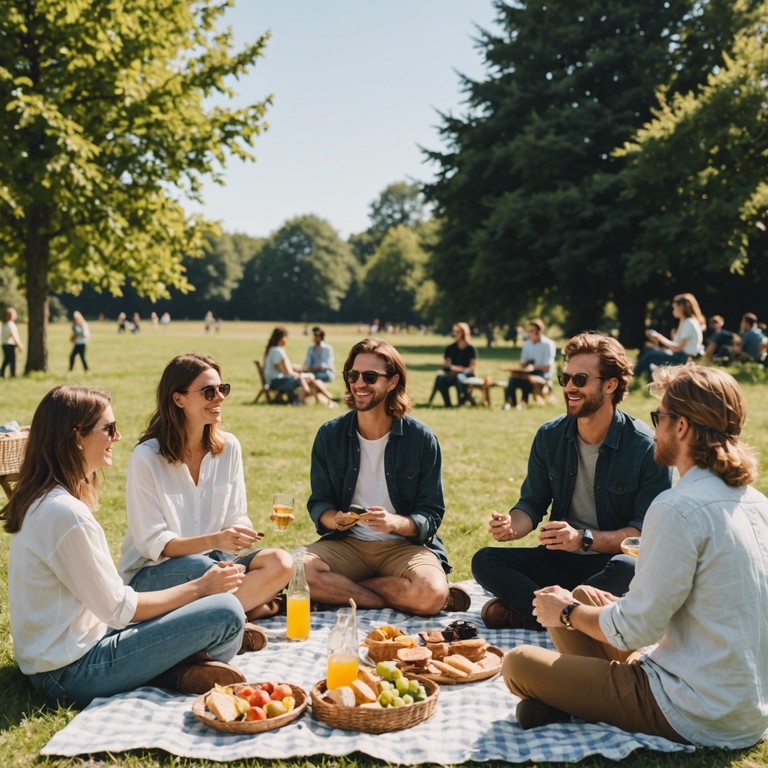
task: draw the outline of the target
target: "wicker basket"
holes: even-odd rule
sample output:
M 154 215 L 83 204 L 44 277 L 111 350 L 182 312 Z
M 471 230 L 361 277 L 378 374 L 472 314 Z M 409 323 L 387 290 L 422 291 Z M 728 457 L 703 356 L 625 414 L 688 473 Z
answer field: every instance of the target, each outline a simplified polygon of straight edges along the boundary
M 28 434 L 27 430 L 22 432 L 5 434 L 0 434 L 0 476 L 15 474 L 19 472 L 23 459 L 27 442 Z
M 217 720 L 205 707 L 205 700 L 208 694 L 203 694 L 196 699 L 192 706 L 192 712 L 197 719 L 206 725 L 220 732 L 236 734 L 252 734 L 272 730 L 284 726 L 301 716 L 308 705 L 309 698 L 306 692 L 299 686 L 289 684 L 296 702 L 294 709 L 285 714 L 259 721 L 240 720 L 228 722 Z M 254 682 L 229 686 L 234 693 L 247 685 L 255 685 Z
M 326 680 L 321 680 L 311 689 L 312 711 L 315 718 L 336 728 L 344 730 L 372 733 L 385 733 L 409 728 L 430 718 L 436 710 L 439 691 L 439 686 L 431 680 L 417 675 L 408 675 L 407 678 L 418 680 L 425 688 L 428 697 L 424 700 L 410 705 L 398 707 L 389 707 L 385 709 L 364 706 L 354 707 L 343 707 L 323 699 L 326 688 Z

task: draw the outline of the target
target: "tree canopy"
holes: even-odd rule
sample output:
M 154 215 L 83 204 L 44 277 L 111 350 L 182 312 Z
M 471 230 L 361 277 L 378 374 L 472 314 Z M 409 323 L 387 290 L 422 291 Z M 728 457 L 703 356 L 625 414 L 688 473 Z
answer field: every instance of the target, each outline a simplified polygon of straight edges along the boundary
M 47 365 L 46 332 L 48 291 L 78 291 L 85 283 L 118 294 L 128 278 L 138 291 L 153 297 L 167 296 L 169 288 L 189 289 L 181 257 L 201 254 L 209 227 L 203 219 L 185 214 L 185 200 L 201 200 L 201 180 L 208 175 L 219 178 L 228 154 L 251 159 L 249 149 L 264 126 L 263 120 L 270 98 L 235 110 L 214 104 L 212 97 L 232 96 L 231 80 L 249 69 L 263 52 L 267 36 L 233 53 L 231 30 L 221 32 L 217 23 L 232 0 L 110 0 L 7 0 L 0 5 L 0 141 L 0 242 L 6 262 L 14 267 L 25 285 L 30 323 L 27 370 L 45 370 Z

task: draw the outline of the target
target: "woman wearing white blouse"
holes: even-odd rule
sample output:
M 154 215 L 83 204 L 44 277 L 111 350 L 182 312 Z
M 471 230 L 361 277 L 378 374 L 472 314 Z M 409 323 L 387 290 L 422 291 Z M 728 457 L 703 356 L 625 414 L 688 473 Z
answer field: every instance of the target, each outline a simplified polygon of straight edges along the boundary
M 24 461 L 13 497 L 0 513 L 6 532 L 11 533 L 8 572 L 11 632 L 16 660 L 23 674 L 51 700 L 71 701 L 82 707 L 96 697 L 109 696 L 147 684 L 163 685 L 186 693 L 204 693 L 216 683 L 225 685 L 244 681 L 244 675 L 227 663 L 243 645 L 244 623 L 241 606 L 231 592 L 244 582 L 244 567 L 225 563 L 196 579 L 168 589 L 140 594 L 122 582 L 114 565 L 103 530 L 93 514 L 97 506 L 97 470 L 111 466 L 113 445 L 121 439 L 107 394 L 98 389 L 61 385 L 50 391 L 37 408 L 31 424 L 26 455 L 35 459 Z
M 119 569 L 125 581 L 140 592 L 177 585 L 198 577 L 219 562 L 235 561 L 246 567 L 245 577 L 234 593 L 250 620 L 275 614 L 279 604 L 273 599 L 288 582 L 292 572 L 292 557 L 283 549 L 260 549 L 238 558 L 236 554 L 252 547 L 258 539 L 248 518 L 241 448 L 235 436 L 220 430 L 222 406 L 231 386 L 222 383 L 220 368 L 212 358 L 197 354 L 186 354 L 175 357 L 164 369 L 157 391 L 157 407 L 129 460 L 126 494 L 128 524 Z M 266 644 L 266 636 L 259 627 L 247 626 L 262 638 L 249 650 L 258 650 Z

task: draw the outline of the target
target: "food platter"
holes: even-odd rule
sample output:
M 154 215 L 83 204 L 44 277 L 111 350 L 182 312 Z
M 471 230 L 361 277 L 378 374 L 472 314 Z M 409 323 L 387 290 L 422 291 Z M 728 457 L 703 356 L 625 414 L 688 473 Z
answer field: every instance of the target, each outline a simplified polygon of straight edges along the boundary
M 398 664 L 405 674 L 410 675 L 415 674 L 441 684 L 449 685 L 464 684 L 492 678 L 499 674 L 504 653 L 501 649 L 495 646 L 488 646 L 485 655 L 477 664 L 482 667 L 481 671 L 469 674 L 464 677 L 456 677 L 437 672 L 430 672 L 422 667 L 411 667 Z
M 227 722 L 219 720 L 205 707 L 206 698 L 210 692 L 198 696 L 192 706 L 192 712 L 197 719 L 206 725 L 220 732 L 238 734 L 252 734 L 276 729 L 288 724 L 299 717 L 307 707 L 309 702 L 309 696 L 301 687 L 289 683 L 295 702 L 294 708 L 287 713 L 263 720 L 238 720 Z M 243 687 L 254 686 L 253 682 L 228 686 L 234 694 Z

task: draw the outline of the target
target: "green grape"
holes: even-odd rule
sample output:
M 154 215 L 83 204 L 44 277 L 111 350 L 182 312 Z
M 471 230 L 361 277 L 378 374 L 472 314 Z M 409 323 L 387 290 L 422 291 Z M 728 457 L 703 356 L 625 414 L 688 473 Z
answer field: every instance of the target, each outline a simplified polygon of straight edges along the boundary
M 403 677 L 403 671 L 396 667 L 395 666 L 392 670 L 391 674 L 391 678 L 394 682 L 395 681 Z
M 404 699 L 398 696 L 393 699 L 392 704 L 393 707 L 400 707 L 404 705 Z
M 397 690 L 400 695 L 404 694 L 408 692 L 410 688 L 410 682 L 405 677 L 401 677 L 395 680 L 395 685 Z
M 382 691 L 389 690 L 393 688 L 393 683 L 387 680 L 382 680 L 379 684 L 379 686 Z
M 386 680 L 392 680 L 392 673 L 395 668 L 395 661 L 382 661 L 377 663 L 376 668 L 376 672 L 378 675 Z
M 421 684 L 416 680 L 410 680 L 409 687 L 409 694 L 413 695 L 417 694 L 420 688 L 422 688 Z
M 414 703 L 414 697 L 409 694 L 404 694 L 402 697 L 405 706 L 406 705 L 410 705 Z

